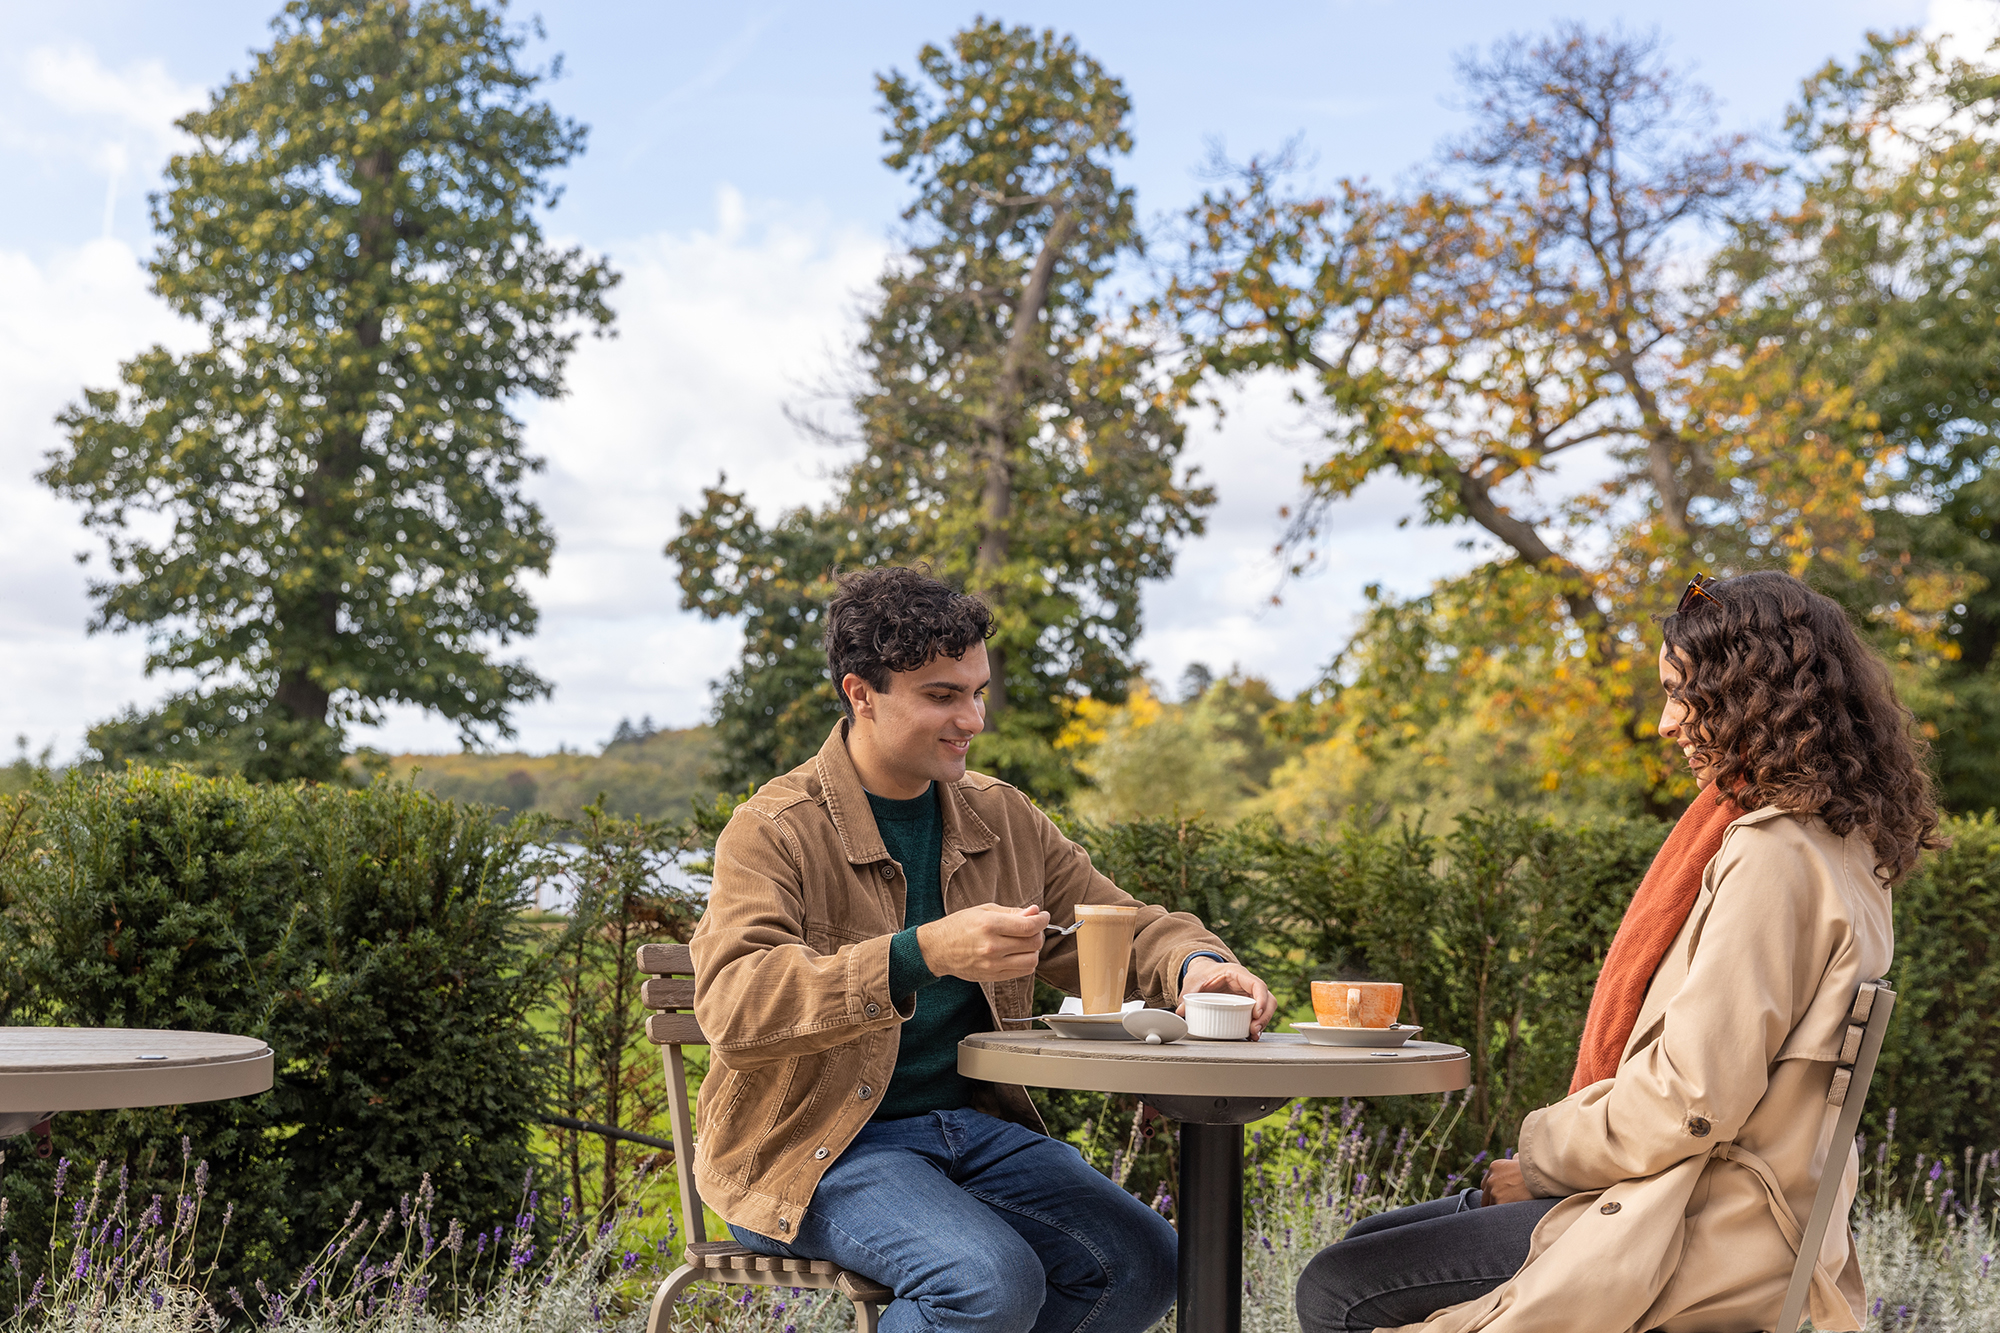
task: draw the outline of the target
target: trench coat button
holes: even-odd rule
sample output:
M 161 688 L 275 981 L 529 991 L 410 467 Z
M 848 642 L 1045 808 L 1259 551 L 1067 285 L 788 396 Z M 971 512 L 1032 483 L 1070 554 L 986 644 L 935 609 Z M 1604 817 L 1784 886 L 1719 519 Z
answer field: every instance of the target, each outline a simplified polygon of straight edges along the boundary
M 873 1094 L 873 1088 L 865 1084 L 860 1086 L 857 1095 L 859 1099 L 864 1100 L 869 1099 Z
M 822 1146 L 815 1150 L 814 1156 L 815 1160 L 823 1160 L 829 1156 L 829 1150 Z
M 866 1005 L 865 1012 L 867 1016 L 872 1017 L 877 1016 L 879 1012 L 879 1005 L 872 1003 Z
M 1689 1133 L 1696 1137 L 1706 1137 L 1711 1131 L 1711 1124 L 1708 1119 L 1697 1116 L 1690 1116 L 1687 1121 L 1686 1126 Z
M 884 864 L 881 868 L 881 876 L 886 880 L 892 880 L 895 876 L 895 870 L 893 865 Z
M 1622 1205 L 1618 1202 L 1612 1201 L 1602 1204 L 1599 1210 L 1604 1215 L 1612 1215 L 1620 1212 Z

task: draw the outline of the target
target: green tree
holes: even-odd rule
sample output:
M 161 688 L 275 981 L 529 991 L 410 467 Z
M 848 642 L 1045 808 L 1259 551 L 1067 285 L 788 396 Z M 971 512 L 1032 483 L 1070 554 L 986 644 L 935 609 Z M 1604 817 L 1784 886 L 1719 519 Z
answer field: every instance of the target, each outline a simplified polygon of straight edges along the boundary
M 162 243 L 151 267 L 155 292 L 206 331 L 206 346 L 182 356 L 157 346 L 122 367 L 120 388 L 93 390 L 59 418 L 69 437 L 41 477 L 106 538 L 110 575 L 94 583 L 98 629 L 144 628 L 152 641 L 147 670 L 193 671 L 207 691 L 247 680 L 269 732 L 246 743 L 269 758 L 264 776 L 329 776 L 339 751 L 321 735 L 350 721 L 375 722 L 383 704 L 410 703 L 457 723 L 468 739 L 487 728 L 509 735 L 509 709 L 550 689 L 535 673 L 495 651 L 536 624 L 521 576 L 546 569 L 553 538 L 520 484 L 533 467 L 510 404 L 521 395 L 555 396 L 580 328 L 610 321 L 603 296 L 615 279 L 603 263 L 545 244 L 536 212 L 557 200 L 548 176 L 582 148 L 585 131 L 531 96 L 544 75 L 519 63 L 526 36 L 472 0 L 292 0 L 253 68 L 180 122 L 198 146 L 171 161 L 153 215 Z M 181 703 L 177 733 L 189 746 L 246 721 L 206 706 L 204 692 Z
M 2000 605 L 2000 437 L 2000 333 L 1991 314 L 2000 302 L 2000 66 L 1950 57 L 1939 45 L 1903 35 L 1874 35 L 1854 63 L 1831 63 L 1806 81 L 1790 121 L 1804 169 L 1794 206 L 1749 227 L 1723 259 L 1746 296 L 1737 338 L 1770 347 L 1802 374 L 1850 383 L 1873 415 L 1894 466 L 1875 516 L 1871 558 L 1835 594 L 1869 618 L 1906 672 L 1908 694 L 1937 738 L 1942 794 L 1948 808 L 1976 812 L 2000 802 Z
M 1052 745 L 1063 724 L 1062 701 L 1086 695 L 1117 701 L 1133 673 L 1142 583 L 1170 573 L 1176 541 L 1199 530 L 1213 494 L 1179 471 L 1182 399 L 1145 340 L 1111 312 L 1102 288 L 1119 263 L 1140 254 L 1132 191 L 1115 180 L 1113 162 L 1131 149 L 1125 89 L 1069 38 L 983 20 L 919 55 L 919 74 L 880 77 L 888 166 L 910 175 L 917 195 L 904 214 L 909 246 L 887 269 L 858 350 L 862 383 L 851 400 L 860 435 L 830 503 L 761 526 L 741 496 L 716 487 L 669 545 L 689 609 L 746 619 L 744 659 L 721 686 L 718 719 L 729 785 L 760 780 L 812 753 L 835 714 L 818 649 L 818 617 L 833 567 L 920 560 L 989 601 L 996 613 L 988 734 L 977 743 L 975 762 L 1049 796 L 1067 792 L 1076 778 Z

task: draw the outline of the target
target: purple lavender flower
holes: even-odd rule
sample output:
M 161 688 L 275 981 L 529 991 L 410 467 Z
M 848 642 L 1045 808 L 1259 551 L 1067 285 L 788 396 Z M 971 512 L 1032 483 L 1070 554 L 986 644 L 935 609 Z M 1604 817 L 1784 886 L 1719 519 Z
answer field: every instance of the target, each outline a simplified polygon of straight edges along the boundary
M 67 1157 L 59 1158 L 54 1184 L 54 1192 L 56 1197 L 60 1197 L 64 1189 L 70 1165 L 70 1161 Z

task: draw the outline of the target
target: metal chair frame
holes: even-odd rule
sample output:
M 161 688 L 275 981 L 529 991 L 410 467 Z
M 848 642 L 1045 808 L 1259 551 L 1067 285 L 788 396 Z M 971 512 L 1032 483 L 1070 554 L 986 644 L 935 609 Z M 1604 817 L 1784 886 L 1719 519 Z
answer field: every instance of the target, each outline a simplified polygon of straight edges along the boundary
M 1830 1081 L 1827 1101 L 1840 1109 L 1830 1151 L 1800 1243 L 1798 1255 L 1775 1329 L 1783 1333 L 1795 1333 L 1802 1321 L 1816 1261 L 1832 1217 L 1835 1200 L 1844 1172 L 1844 1150 L 1855 1141 L 1860 1119 L 1896 999 L 1886 980 L 1863 983 L 1857 990 L 1839 1059 Z
M 646 1333 L 668 1333 L 673 1303 L 696 1281 L 836 1291 L 853 1303 L 858 1333 L 876 1333 L 880 1306 L 894 1298 L 891 1289 L 825 1260 L 781 1259 L 760 1255 L 730 1240 L 708 1241 L 694 1169 L 694 1134 L 682 1048 L 708 1044 L 692 1011 L 695 985 L 690 949 L 684 944 L 645 944 L 638 948 L 638 970 L 647 977 L 642 983 L 642 1002 L 653 1011 L 645 1023 L 648 1039 L 662 1047 L 664 1072 L 668 1087 L 674 1166 L 679 1187 L 685 1240 L 684 1262 L 663 1280 L 652 1301 Z

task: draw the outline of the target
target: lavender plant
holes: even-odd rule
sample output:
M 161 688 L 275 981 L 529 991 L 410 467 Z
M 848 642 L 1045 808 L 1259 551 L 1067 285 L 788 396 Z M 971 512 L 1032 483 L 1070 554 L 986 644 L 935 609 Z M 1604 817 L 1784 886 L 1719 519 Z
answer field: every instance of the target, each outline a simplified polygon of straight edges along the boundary
M 631 1201 L 603 1223 L 581 1212 L 568 1196 L 545 1205 L 530 1175 L 522 1185 L 522 1206 L 511 1222 L 471 1233 L 456 1219 L 439 1226 L 430 1178 L 378 1217 L 364 1217 L 355 1204 L 337 1233 L 287 1287 L 276 1291 L 257 1279 L 248 1290 L 213 1285 L 233 1210 L 226 1206 L 216 1239 L 197 1238 L 208 1199 L 208 1170 L 184 1141 L 185 1177 L 175 1198 L 134 1199 L 122 1171 L 114 1184 L 100 1163 L 88 1190 L 70 1194 L 71 1163 L 58 1165 L 58 1207 L 66 1211 L 43 1275 L 17 1296 L 0 1327 L 6 1333 L 216 1333 L 233 1324 L 307 1333 L 635 1333 L 643 1326 L 648 1296 L 674 1232 L 641 1250 L 627 1249 L 625 1238 L 640 1233 L 643 1210 Z M 20 1256 L 8 1255 L 19 1288 Z M 0 1199 L 0 1229 L 4 1229 L 8 1204 Z

